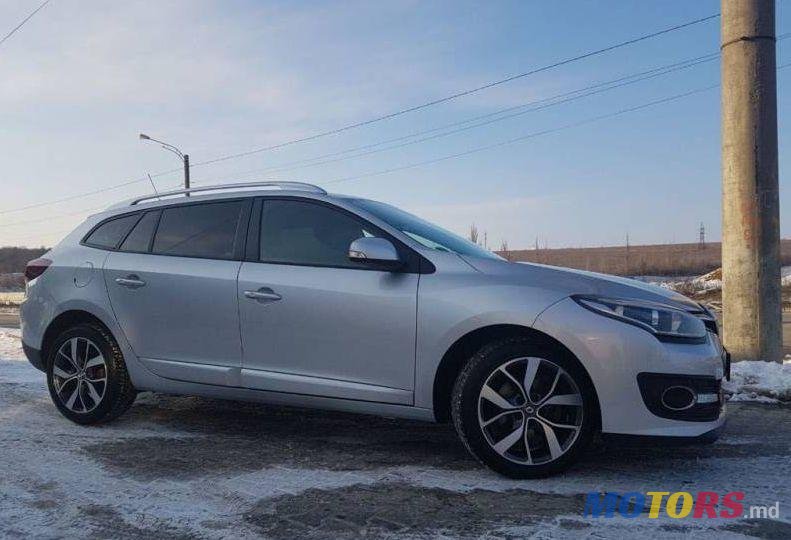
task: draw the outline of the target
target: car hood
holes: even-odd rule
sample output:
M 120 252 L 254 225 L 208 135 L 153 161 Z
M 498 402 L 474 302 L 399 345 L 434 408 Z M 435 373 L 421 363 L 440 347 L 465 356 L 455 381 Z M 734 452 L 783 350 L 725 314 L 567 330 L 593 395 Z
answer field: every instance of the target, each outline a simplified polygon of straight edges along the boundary
M 527 285 L 555 289 L 568 294 L 585 294 L 638 299 L 659 302 L 687 311 L 700 311 L 700 305 L 683 295 L 669 289 L 627 278 L 587 271 L 530 263 L 516 263 L 503 260 L 489 259 L 464 256 L 463 259 L 481 273 L 511 280 Z

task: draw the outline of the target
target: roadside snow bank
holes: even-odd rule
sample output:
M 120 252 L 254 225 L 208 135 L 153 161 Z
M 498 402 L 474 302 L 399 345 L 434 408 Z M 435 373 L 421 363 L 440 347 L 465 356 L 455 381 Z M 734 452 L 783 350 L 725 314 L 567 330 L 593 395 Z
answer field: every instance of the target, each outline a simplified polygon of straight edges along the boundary
M 755 361 L 745 361 L 733 363 L 731 370 L 731 381 L 725 381 L 723 387 L 731 401 L 791 402 L 791 355 L 787 355 L 783 364 L 773 362 Z
M 25 359 L 21 344 L 21 332 L 19 329 L 3 328 L 0 327 L 0 359 L 13 360 L 20 360 Z
M 691 292 L 716 291 L 722 289 L 722 268 L 718 269 L 698 277 L 674 277 L 652 276 L 636 276 L 635 279 L 665 288 L 682 292 Z M 785 266 L 781 268 L 781 285 L 786 286 L 791 285 L 791 266 Z

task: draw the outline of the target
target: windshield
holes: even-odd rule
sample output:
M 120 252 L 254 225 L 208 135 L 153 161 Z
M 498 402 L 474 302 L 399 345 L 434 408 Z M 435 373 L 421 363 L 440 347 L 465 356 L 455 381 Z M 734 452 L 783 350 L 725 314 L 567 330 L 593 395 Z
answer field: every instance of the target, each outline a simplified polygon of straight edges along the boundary
M 384 203 L 363 199 L 345 199 L 350 203 L 366 211 L 407 235 L 425 247 L 439 251 L 450 252 L 462 255 L 477 257 L 500 259 L 497 255 L 465 239 L 415 216 L 390 205 Z

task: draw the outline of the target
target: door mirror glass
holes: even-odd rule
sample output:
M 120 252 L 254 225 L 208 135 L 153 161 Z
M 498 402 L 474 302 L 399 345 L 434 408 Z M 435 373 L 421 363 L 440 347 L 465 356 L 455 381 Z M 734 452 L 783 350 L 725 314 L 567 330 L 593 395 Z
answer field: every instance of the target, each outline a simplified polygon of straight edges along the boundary
M 352 242 L 349 248 L 349 259 L 356 262 L 362 263 L 379 265 L 394 269 L 399 267 L 402 263 L 397 251 L 393 244 L 388 240 L 383 238 L 369 237 L 363 237 L 357 239 Z

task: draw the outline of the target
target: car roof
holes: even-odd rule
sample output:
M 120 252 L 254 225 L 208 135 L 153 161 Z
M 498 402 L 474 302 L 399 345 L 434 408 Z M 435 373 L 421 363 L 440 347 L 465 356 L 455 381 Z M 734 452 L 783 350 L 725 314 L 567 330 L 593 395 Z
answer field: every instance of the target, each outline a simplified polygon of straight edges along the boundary
M 320 200 L 348 200 L 354 198 L 339 194 L 329 193 L 315 185 L 296 182 L 260 182 L 262 183 L 228 184 L 212 186 L 202 186 L 186 190 L 181 190 L 158 193 L 128 199 L 113 205 L 91 216 L 105 218 L 123 214 L 177 204 L 266 196 L 295 196 Z

